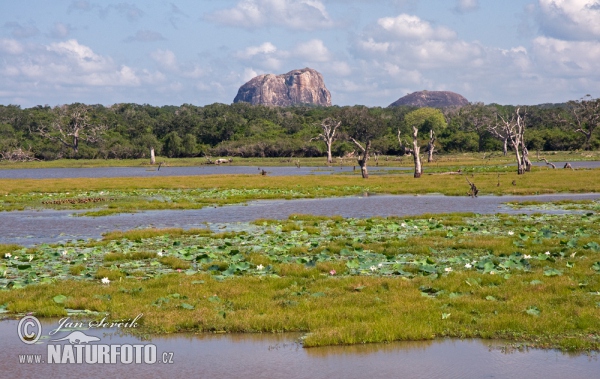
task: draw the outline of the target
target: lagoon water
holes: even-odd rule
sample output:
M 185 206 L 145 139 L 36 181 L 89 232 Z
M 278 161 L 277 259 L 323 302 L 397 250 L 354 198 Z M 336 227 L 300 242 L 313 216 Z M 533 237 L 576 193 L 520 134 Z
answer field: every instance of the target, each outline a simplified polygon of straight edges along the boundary
M 235 223 L 249 222 L 260 218 L 273 219 L 286 219 L 292 214 L 309 214 L 331 216 L 336 215 L 358 218 L 419 215 L 427 213 L 439 213 L 470 212 L 483 214 L 510 213 L 514 214 L 540 212 L 553 213 L 546 211 L 508 208 L 504 203 L 518 201 L 540 201 L 600 199 L 600 194 L 564 194 L 521 196 L 482 196 L 477 198 L 463 197 L 451 197 L 440 195 L 367 195 L 337 198 L 254 201 L 244 205 L 232 205 L 214 208 L 208 207 L 197 210 L 171 210 L 149 211 L 100 217 L 75 217 L 73 211 L 58 211 L 54 210 L 32 211 L 0 212 L 0 243 L 13 243 L 29 246 L 42 243 L 50 243 L 75 239 L 101 238 L 101 234 L 109 231 L 151 227 L 160 228 L 176 227 L 185 229 L 196 228 L 205 228 L 236 227 Z
M 0 169 L 0 178 L 21 179 L 68 178 L 95 178 L 118 177 L 150 177 L 173 176 L 215 175 L 230 174 L 259 174 L 261 169 L 255 166 L 203 165 L 191 167 L 161 167 L 159 171 L 154 167 L 108 167 L 86 168 L 54 168 L 32 169 Z M 262 167 L 270 176 L 313 175 L 327 175 L 341 173 L 348 174 L 353 173 L 359 176 L 359 169 L 351 164 L 342 166 L 337 165 L 316 167 L 298 167 L 293 166 Z M 374 165 L 369 165 L 369 175 L 385 174 L 390 171 L 413 171 L 413 166 L 399 167 L 378 167 Z M 600 161 L 571 162 L 573 169 L 596 168 L 600 167 Z M 566 162 L 553 162 L 560 170 Z M 547 166 L 542 162 L 533 162 L 537 166 Z M 427 166 L 424 171 L 427 172 Z
M 266 378 L 306 379 L 331 378 L 445 378 L 477 378 L 584 379 L 600 377 L 600 362 L 597 355 L 570 355 L 552 350 L 505 350 L 502 341 L 474 340 L 443 340 L 326 347 L 304 349 L 297 341 L 299 334 L 172 335 L 152 337 L 150 341 L 116 333 L 108 329 L 83 330 L 84 334 L 99 337 L 100 341 L 88 344 L 155 344 L 158 360 L 162 360 L 162 353 L 172 353 L 172 364 L 67 364 L 19 364 L 19 354 L 41 354 L 43 360 L 48 360 L 47 344 L 69 344 L 65 341 L 53 342 L 47 340 L 62 338 L 71 332 L 60 332 L 38 345 L 25 345 L 17 335 L 18 321 L 0 321 L 1 376 L 7 378 L 43 378 L 48 377 L 83 378 L 225 378 Z M 43 335 L 58 325 L 54 319 L 43 323 Z

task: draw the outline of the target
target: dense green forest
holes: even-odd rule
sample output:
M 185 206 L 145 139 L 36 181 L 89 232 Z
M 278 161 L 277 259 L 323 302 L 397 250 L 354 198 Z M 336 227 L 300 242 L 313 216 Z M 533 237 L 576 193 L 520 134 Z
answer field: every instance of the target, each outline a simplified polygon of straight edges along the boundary
M 333 156 L 339 156 L 356 149 L 349 137 L 361 138 L 365 131 L 371 131 L 372 151 L 381 154 L 401 154 L 401 148 L 398 139 L 398 130 L 405 136 L 410 135 L 410 126 L 405 121 L 405 116 L 416 108 L 406 107 L 322 107 L 300 106 L 280 108 L 237 103 L 229 105 L 216 103 L 204 106 L 186 104 L 179 106 L 158 106 L 131 104 L 116 104 L 112 106 L 73 104 L 56 107 L 40 106 L 23 109 L 16 105 L 0 106 L 0 159 L 9 159 L 19 152 L 33 158 L 45 160 L 64 158 L 114 158 L 118 159 L 147 157 L 152 146 L 158 155 L 170 157 L 217 156 L 252 157 L 301 157 L 324 156 L 327 150 L 324 142 L 315 138 L 322 132 L 321 124 L 328 118 L 341 122 L 336 141 L 332 147 Z M 597 130 L 599 99 L 582 100 L 563 104 L 521 107 L 520 111 L 526 123 L 525 143 L 530 151 L 554 150 L 599 149 L 600 136 Z M 436 153 L 490 151 L 501 151 L 503 142 L 490 133 L 489 126 L 511 116 L 518 108 L 511 106 L 472 104 L 463 108 L 442 110 L 446 121 L 446 127 L 436 131 Z M 426 145 L 428 137 L 426 130 L 420 137 Z

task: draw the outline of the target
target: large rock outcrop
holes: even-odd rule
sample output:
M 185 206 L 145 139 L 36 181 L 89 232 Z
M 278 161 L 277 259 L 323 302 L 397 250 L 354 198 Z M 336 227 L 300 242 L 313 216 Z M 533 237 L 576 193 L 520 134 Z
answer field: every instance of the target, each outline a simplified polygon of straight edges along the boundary
M 456 93 L 448 91 L 426 91 L 426 90 L 413 93 L 402 97 L 390 105 L 390 107 L 406 105 L 406 106 L 441 108 L 450 107 L 461 107 L 469 104 L 468 100 L 462 96 Z
M 323 78 L 321 74 L 315 70 L 310 68 L 306 68 L 298 70 L 294 70 L 282 75 L 267 74 L 258 76 L 241 86 L 233 103 L 242 102 L 247 102 L 252 104 L 256 104 L 280 106 L 287 106 L 303 104 L 311 104 L 323 106 L 331 106 L 331 97 L 330 93 L 325 86 Z

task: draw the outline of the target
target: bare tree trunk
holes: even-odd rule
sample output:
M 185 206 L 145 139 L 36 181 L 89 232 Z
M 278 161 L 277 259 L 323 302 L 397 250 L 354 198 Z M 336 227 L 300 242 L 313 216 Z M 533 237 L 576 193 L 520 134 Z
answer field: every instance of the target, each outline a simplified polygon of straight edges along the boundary
M 513 146 L 516 157 L 517 164 L 518 168 L 518 175 L 521 175 L 525 173 L 524 164 L 523 166 L 523 161 L 522 161 L 518 146 Z
M 350 138 L 353 143 L 363 152 L 362 156 L 358 156 L 358 163 L 361 169 L 361 172 L 362 178 L 366 179 L 369 177 L 367 167 L 368 154 L 371 146 L 371 141 L 369 140 L 364 147 L 357 141 L 353 138 Z
M 433 131 L 434 130 L 430 130 L 430 139 L 428 145 L 428 163 L 434 162 L 433 161 L 433 155 L 435 147 L 435 135 Z
M 529 158 L 528 157 L 528 149 L 522 143 L 522 151 L 523 157 L 522 155 L 523 165 L 526 172 L 530 172 L 532 164 Z
M 418 143 L 418 130 L 417 128 L 413 126 L 413 146 L 412 153 L 414 160 L 415 169 L 414 174 L 414 178 L 420 178 L 422 174 L 422 168 L 420 156 L 420 147 Z
M 333 162 L 332 157 L 331 148 L 331 144 L 328 144 L 327 147 L 327 163 L 330 164 Z
M 153 165 L 156 163 L 155 156 L 155 152 L 153 147 L 151 147 L 150 150 L 150 164 Z
M 507 156 L 508 148 L 508 137 L 505 137 L 503 143 L 503 156 Z

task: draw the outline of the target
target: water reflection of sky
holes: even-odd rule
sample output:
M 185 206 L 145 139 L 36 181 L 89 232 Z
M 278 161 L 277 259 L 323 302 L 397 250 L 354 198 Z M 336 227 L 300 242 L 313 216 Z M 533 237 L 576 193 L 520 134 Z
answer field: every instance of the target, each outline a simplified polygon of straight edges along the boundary
M 208 207 L 197 210 L 164 210 L 96 217 L 72 217 L 73 211 L 57 211 L 53 210 L 8 212 L 0 212 L 0 243 L 15 243 L 28 246 L 41 243 L 50 243 L 75 239 L 101 238 L 102 233 L 115 230 L 126 230 L 145 227 L 165 228 L 174 227 L 187 229 L 212 227 L 233 230 L 246 226 L 238 224 L 249 222 L 260 218 L 271 219 L 286 219 L 292 214 L 309 214 L 330 216 L 337 215 L 359 218 L 397 216 L 461 212 L 470 212 L 483 214 L 506 213 L 516 214 L 537 212 L 560 213 L 561 211 L 514 209 L 509 208 L 503 203 L 518 201 L 542 201 L 600 199 L 600 194 L 557 194 L 553 195 L 513 196 L 450 197 L 441 195 L 385 195 L 316 199 L 276 200 L 255 201 L 245 205 L 233 205 L 214 208 Z
M 597 356 L 577 355 L 567 355 L 551 350 L 530 350 L 526 352 L 513 351 L 509 353 L 494 347 L 503 345 L 501 341 L 473 340 L 441 340 L 341 346 L 304 349 L 297 342 L 298 334 L 250 334 L 216 335 L 212 334 L 190 335 L 173 335 L 154 337 L 149 341 L 141 341 L 131 336 L 104 333 L 111 330 L 87 330 L 85 334 L 99 337 L 102 341 L 89 343 L 120 344 L 153 343 L 158 353 L 173 352 L 173 364 L 87 365 L 66 364 L 62 365 L 26 365 L 18 363 L 18 354 L 46 354 L 47 344 L 27 346 L 17 338 L 17 321 L 2 321 L 0 325 L 0 349 L 3 353 L 2 362 L 2 377 L 11 378 L 38 377 L 73 377 L 96 378 L 126 377 L 131 379 L 164 377 L 217 378 L 284 378 L 288 379 L 351 378 L 539 378 L 547 379 L 562 378 L 576 379 L 600 377 L 600 365 Z M 44 321 L 44 333 L 56 327 L 56 320 Z M 69 334 L 64 332 L 56 338 Z

